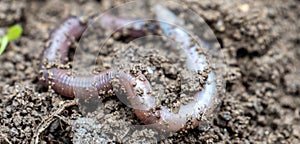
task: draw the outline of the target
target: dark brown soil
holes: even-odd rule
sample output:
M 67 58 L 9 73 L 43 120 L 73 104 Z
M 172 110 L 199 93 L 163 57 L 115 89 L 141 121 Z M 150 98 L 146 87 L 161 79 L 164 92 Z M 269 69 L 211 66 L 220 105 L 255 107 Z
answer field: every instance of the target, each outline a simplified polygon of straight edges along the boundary
M 188 0 L 184 2 L 194 11 L 203 17 L 215 33 L 221 45 L 227 66 L 225 79 L 226 83 L 226 96 L 222 99 L 219 110 L 215 114 L 209 129 L 196 129 L 186 132 L 182 132 L 161 141 L 163 143 L 193 143 L 197 142 L 204 143 L 300 143 L 300 36 L 300 9 L 298 0 L 255 1 L 255 2 L 239 0 L 228 1 L 222 0 L 208 1 Z M 88 140 L 96 140 L 104 142 L 113 141 L 145 143 L 156 142 L 147 131 L 135 135 L 138 141 L 127 141 L 126 136 L 122 141 L 106 135 L 110 129 L 104 124 L 108 121 L 120 126 L 124 120 L 130 120 L 134 123 L 139 123 L 132 110 L 124 105 L 116 98 L 107 96 L 104 100 L 104 108 L 100 110 L 98 114 L 93 114 L 97 119 L 87 119 L 82 116 L 76 101 L 62 97 L 52 90 L 42 87 L 38 79 L 38 67 L 40 55 L 43 51 L 44 45 L 51 31 L 65 19 L 71 15 L 88 15 L 92 13 L 102 11 L 124 2 L 120 0 L 111 1 L 107 0 L 98 1 L 94 0 L 87 1 L 79 0 L 74 1 L 68 0 L 29 1 L 21 0 L 15 1 L 1 0 L 0 5 L 0 35 L 4 34 L 6 28 L 14 24 L 21 24 L 24 29 L 22 37 L 16 41 L 10 43 L 4 54 L 0 55 L 0 88 L 1 92 L 0 109 L 1 126 L 0 137 L 0 143 L 13 143 L 46 142 L 61 143 L 88 142 Z M 85 135 L 85 139 L 78 138 L 78 135 Z M 114 45 L 124 45 L 117 41 Z M 99 67 L 100 71 L 109 67 Z M 99 127 L 94 127 L 97 123 Z

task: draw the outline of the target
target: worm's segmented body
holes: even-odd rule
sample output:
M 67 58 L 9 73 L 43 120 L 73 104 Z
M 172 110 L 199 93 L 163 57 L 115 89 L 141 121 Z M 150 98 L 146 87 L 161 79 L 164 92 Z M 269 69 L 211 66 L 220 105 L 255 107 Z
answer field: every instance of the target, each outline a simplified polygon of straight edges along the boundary
M 167 107 L 161 106 L 158 110 L 155 104 L 155 98 L 151 93 L 152 89 L 150 84 L 144 75 L 139 71 L 133 75 L 127 70 L 120 70 L 116 71 L 112 70 L 108 70 L 97 74 L 85 75 L 77 75 L 70 72 L 69 70 L 60 68 L 56 64 L 66 64 L 70 45 L 72 41 L 79 38 L 87 27 L 87 23 L 81 22 L 80 18 L 72 17 L 68 19 L 51 34 L 50 39 L 50 44 L 45 49 L 41 57 L 40 72 L 41 70 L 40 79 L 45 86 L 50 86 L 58 93 L 67 97 L 74 97 L 79 90 L 86 91 L 79 94 L 80 98 L 88 97 L 96 92 L 111 90 L 113 87 L 110 80 L 117 77 L 120 80 L 121 84 L 126 90 L 127 99 L 135 109 L 135 113 L 140 120 L 151 127 L 164 131 L 175 132 L 184 129 L 195 128 L 200 122 L 199 117 L 201 114 L 206 112 L 206 108 L 211 108 L 215 84 L 213 78 L 213 74 L 211 71 L 208 75 L 207 81 L 210 81 L 210 84 L 206 83 L 205 90 L 197 92 L 194 97 L 194 101 L 180 107 L 179 113 L 172 113 Z M 188 35 L 184 33 L 182 29 L 171 27 L 169 27 L 162 23 L 160 23 L 161 28 L 167 37 L 171 37 L 176 41 L 183 43 L 183 47 L 186 55 L 190 58 L 186 61 L 193 67 L 189 68 L 196 71 L 200 70 L 203 71 L 203 67 L 198 67 L 196 61 L 206 58 L 202 56 L 199 56 L 194 48 L 191 48 L 189 43 L 190 39 Z M 110 15 L 104 15 L 101 20 L 102 25 L 106 28 L 116 29 L 134 21 Z M 130 34 L 133 37 L 139 37 L 145 35 L 146 33 L 142 31 L 142 24 L 140 24 L 138 29 L 133 29 Z M 143 89 L 143 94 L 142 95 L 137 92 L 137 89 Z M 165 11 L 162 8 L 161 11 Z

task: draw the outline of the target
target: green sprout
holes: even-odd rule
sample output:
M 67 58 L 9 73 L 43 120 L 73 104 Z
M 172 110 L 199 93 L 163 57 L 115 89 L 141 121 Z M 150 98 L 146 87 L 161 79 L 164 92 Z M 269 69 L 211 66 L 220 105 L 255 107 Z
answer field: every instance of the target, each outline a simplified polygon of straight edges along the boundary
M 17 25 L 10 27 L 7 31 L 6 35 L 5 35 L 1 38 L 0 39 L 0 56 L 3 53 L 7 46 L 9 42 L 17 39 L 21 36 L 23 30 L 21 26 Z

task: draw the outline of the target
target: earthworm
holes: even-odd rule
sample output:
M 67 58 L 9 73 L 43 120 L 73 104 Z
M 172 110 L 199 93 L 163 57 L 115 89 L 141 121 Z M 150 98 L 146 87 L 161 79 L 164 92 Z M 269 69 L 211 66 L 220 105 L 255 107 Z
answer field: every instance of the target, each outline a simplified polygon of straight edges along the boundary
M 167 107 L 163 106 L 156 107 L 155 98 L 151 93 L 152 89 L 150 83 L 142 73 L 141 71 L 132 72 L 127 69 L 121 70 L 107 70 L 98 74 L 82 75 L 72 73 L 67 69 L 58 65 L 64 65 L 68 62 L 67 57 L 72 41 L 79 38 L 87 27 L 87 23 L 76 17 L 71 17 L 50 34 L 50 40 L 43 53 L 42 53 L 40 65 L 40 79 L 44 86 L 49 86 L 61 95 L 72 98 L 76 95 L 80 98 L 86 98 L 91 96 L 100 91 L 107 91 L 113 88 L 112 84 L 110 80 L 117 78 L 126 91 L 126 96 L 130 104 L 134 106 L 134 111 L 137 117 L 145 124 L 153 128 L 163 131 L 174 132 L 186 129 L 190 129 L 198 126 L 202 113 L 206 113 L 206 110 L 212 107 L 213 95 L 215 87 L 213 72 L 209 72 L 207 78 L 204 90 L 196 92 L 194 96 L 194 100 L 187 104 L 181 106 L 178 113 L 171 112 Z M 182 47 L 188 56 L 187 63 L 191 65 L 189 68 L 195 71 L 204 71 L 204 65 L 196 63 L 200 60 L 201 61 L 206 58 L 199 55 L 196 51 L 196 46 L 191 46 L 190 42 L 190 38 L 182 29 L 159 22 L 159 23 L 164 35 L 173 39 L 177 42 L 182 44 Z M 116 29 L 134 21 L 131 19 L 127 19 L 118 17 L 111 15 L 104 15 L 101 20 L 102 26 L 106 28 Z M 136 29 L 131 29 L 130 36 L 137 37 L 147 34 L 141 30 L 145 23 L 140 23 Z M 169 12 L 163 8 L 158 8 L 158 11 L 162 11 L 167 17 Z M 80 94 L 75 94 L 75 91 L 81 90 Z M 142 93 L 137 91 L 142 89 Z M 175 20 L 177 18 L 173 16 Z

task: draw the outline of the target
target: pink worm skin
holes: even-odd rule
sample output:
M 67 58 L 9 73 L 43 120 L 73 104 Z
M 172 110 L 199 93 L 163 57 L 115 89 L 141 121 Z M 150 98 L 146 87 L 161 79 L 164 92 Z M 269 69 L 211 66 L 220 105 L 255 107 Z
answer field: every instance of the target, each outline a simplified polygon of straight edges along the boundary
M 117 71 L 109 70 L 97 74 L 85 75 L 79 75 L 71 73 L 69 70 L 55 67 L 48 67 L 47 64 L 51 63 L 66 64 L 70 45 L 74 39 L 79 39 L 82 34 L 87 27 L 87 23 L 81 22 L 80 18 L 72 17 L 63 22 L 57 29 L 53 31 L 50 37 L 50 44 L 45 49 L 41 56 L 40 69 L 40 79 L 43 85 L 53 88 L 58 93 L 64 96 L 73 98 L 75 95 L 81 98 L 86 98 L 100 91 L 107 91 L 113 88 L 110 80 L 117 77 L 120 81 L 121 85 L 125 87 L 127 98 L 134 108 L 136 116 L 144 123 L 151 127 L 162 131 L 173 132 L 196 127 L 199 123 L 198 115 L 191 115 L 186 111 L 193 111 L 191 106 L 188 106 L 184 108 L 180 107 L 182 112 L 177 114 L 170 111 L 166 107 L 162 106 L 158 109 L 155 109 L 155 97 L 151 93 L 152 89 L 150 84 L 143 74 L 139 71 L 136 76 L 131 74 L 125 70 L 121 70 Z M 101 21 L 106 28 L 115 29 L 134 20 L 130 20 L 110 15 L 104 15 L 101 20 Z M 129 33 L 134 36 L 142 36 L 144 33 L 137 30 L 133 33 Z M 138 94 L 136 90 L 143 90 L 144 94 Z M 76 95 L 75 91 L 81 90 L 83 91 Z M 140 32 L 136 35 L 133 35 L 137 32 Z M 196 98 L 197 101 L 202 99 Z M 198 92 L 197 96 L 202 92 Z M 191 105 L 193 104 L 186 104 Z

